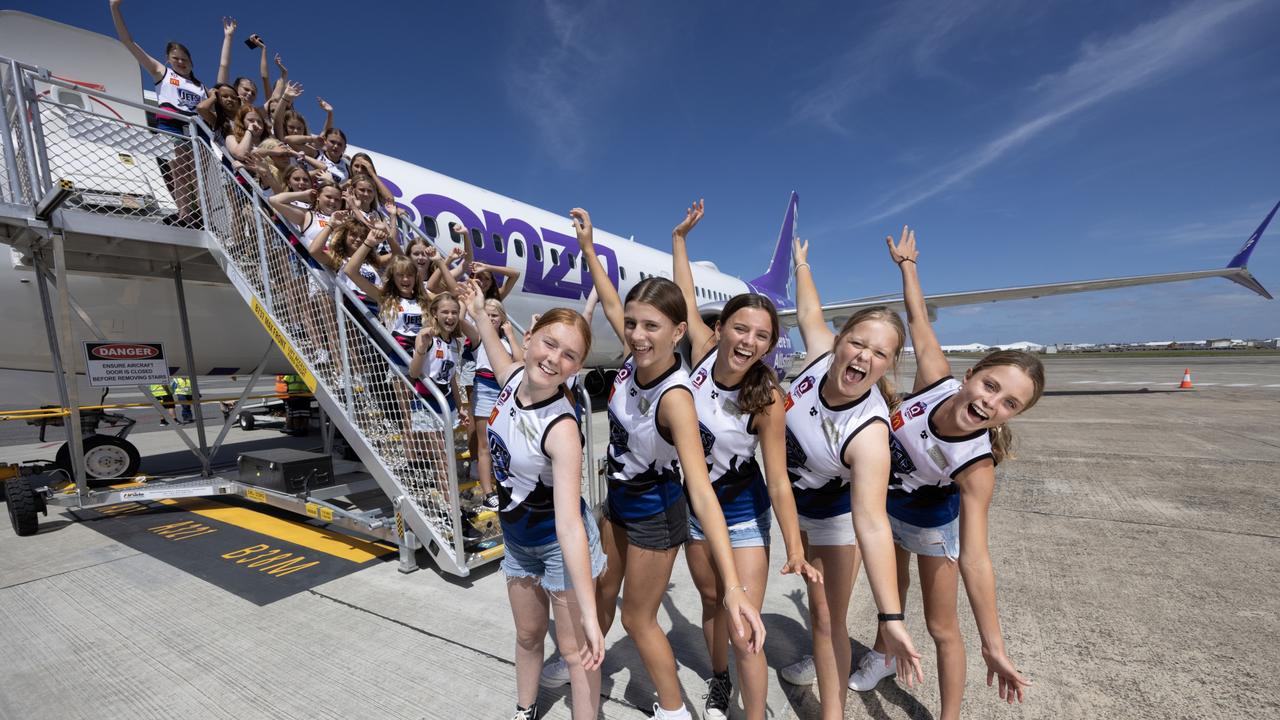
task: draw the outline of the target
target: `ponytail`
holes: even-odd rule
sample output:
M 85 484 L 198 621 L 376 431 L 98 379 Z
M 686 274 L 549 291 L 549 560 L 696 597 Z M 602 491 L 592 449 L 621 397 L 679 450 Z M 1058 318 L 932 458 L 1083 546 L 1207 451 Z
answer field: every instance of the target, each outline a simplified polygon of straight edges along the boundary
M 993 462 L 997 465 L 1005 460 L 1012 460 L 1016 457 L 1013 451 L 1013 432 L 1007 423 L 993 427 L 988 431 L 993 458 Z
M 878 380 L 876 385 L 882 396 L 888 408 L 890 414 L 896 411 L 900 404 L 901 399 L 896 390 L 895 385 L 887 373 Z
M 782 390 L 777 380 L 777 374 L 762 361 L 757 361 L 747 369 L 743 378 L 737 400 L 738 406 L 742 413 L 749 415 L 758 413 L 767 414 L 770 407 Z

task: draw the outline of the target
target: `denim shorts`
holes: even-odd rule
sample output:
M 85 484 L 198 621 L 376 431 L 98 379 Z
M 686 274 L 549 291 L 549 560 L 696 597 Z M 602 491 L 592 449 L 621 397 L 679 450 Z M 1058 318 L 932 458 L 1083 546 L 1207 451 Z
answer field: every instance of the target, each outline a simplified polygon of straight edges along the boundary
M 800 530 L 804 533 L 810 546 L 856 546 L 857 542 L 851 512 L 847 512 L 842 514 L 826 518 L 812 518 L 802 515 L 798 516 Z
M 500 566 L 508 580 L 527 577 L 536 578 L 541 586 L 548 592 L 562 592 L 572 589 L 572 581 L 565 565 L 561 548 L 558 541 L 539 546 L 526 547 L 507 541 L 505 545 L 505 553 Z M 587 536 L 592 578 L 598 578 L 605 569 L 606 559 L 601 546 L 599 530 L 589 513 L 583 519 Z
M 767 509 L 758 516 L 729 526 L 728 533 L 732 548 L 765 547 L 770 547 L 770 534 L 772 523 L 772 509 Z M 690 514 L 690 541 L 706 541 L 705 536 L 696 517 Z
M 680 497 L 665 510 L 647 517 L 635 519 L 620 518 L 613 510 L 610 503 L 606 501 L 605 517 L 619 529 L 625 532 L 628 544 L 649 550 L 664 551 L 683 545 L 689 538 L 689 512 L 687 498 Z
M 958 559 L 959 549 L 959 519 L 957 518 L 943 525 L 935 527 L 920 527 L 905 522 L 890 515 L 889 519 L 894 543 L 901 548 L 918 555 L 932 557 L 945 557 L 954 561 Z
M 478 418 L 487 418 L 496 403 L 501 390 L 481 382 L 477 382 L 474 386 L 472 416 Z

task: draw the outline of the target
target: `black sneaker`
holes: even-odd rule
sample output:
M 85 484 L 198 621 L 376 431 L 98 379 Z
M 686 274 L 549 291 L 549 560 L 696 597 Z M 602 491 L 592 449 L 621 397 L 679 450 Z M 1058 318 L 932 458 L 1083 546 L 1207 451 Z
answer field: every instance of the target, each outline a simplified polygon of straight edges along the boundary
M 464 541 L 469 542 L 473 542 L 481 540 L 483 537 L 483 533 L 469 522 L 465 521 L 462 524 L 462 529 Z
M 517 704 L 515 713 L 512 718 L 512 720 L 537 720 L 538 716 L 538 706 L 536 702 L 526 709 Z
M 708 720 L 722 720 L 726 718 L 732 692 L 732 684 L 728 671 L 716 673 L 708 682 L 703 715 Z
M 485 510 L 498 511 L 500 507 L 500 501 L 496 492 L 491 492 L 486 494 L 482 503 Z

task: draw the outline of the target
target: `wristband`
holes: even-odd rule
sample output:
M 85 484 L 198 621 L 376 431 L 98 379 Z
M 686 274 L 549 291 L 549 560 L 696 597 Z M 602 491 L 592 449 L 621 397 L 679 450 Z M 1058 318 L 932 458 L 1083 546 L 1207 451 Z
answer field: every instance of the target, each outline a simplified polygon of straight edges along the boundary
M 900 265 L 905 262 L 911 262 L 914 264 L 918 264 L 915 259 L 909 258 L 904 258 L 904 259 L 900 261 L 896 264 Z
M 905 618 L 904 613 L 898 612 L 900 613 L 878 613 L 877 616 L 878 622 L 903 621 Z
M 795 268 L 794 272 L 798 272 L 802 267 L 806 268 L 810 268 L 810 264 L 808 262 L 799 263 Z

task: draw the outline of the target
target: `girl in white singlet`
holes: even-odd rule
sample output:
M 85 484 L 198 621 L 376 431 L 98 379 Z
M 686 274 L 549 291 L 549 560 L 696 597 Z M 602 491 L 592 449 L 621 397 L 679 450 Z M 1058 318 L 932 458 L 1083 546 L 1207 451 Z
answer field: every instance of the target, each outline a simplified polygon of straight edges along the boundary
M 787 559 L 780 572 L 798 574 L 814 583 L 822 583 L 822 575 L 806 561 L 790 483 L 786 470 L 785 401 L 775 372 L 763 360 L 774 349 L 781 329 L 774 304 L 763 295 L 741 294 L 727 301 L 713 329 L 701 320 L 686 246 L 686 236 L 703 217 L 703 202 L 695 203 L 672 233 L 673 277 L 682 290 L 688 310 L 690 344 L 695 361 L 690 376 L 702 441 L 711 480 L 725 518 L 739 576 L 755 608 L 761 611 L 769 573 L 771 514 L 779 518 Z M 689 570 L 702 599 L 702 625 L 712 669 L 702 717 L 714 720 L 726 718 L 732 693 L 728 648 L 732 642 L 744 710 L 749 720 L 764 720 L 769 670 L 763 652 L 751 653 L 741 638 L 730 638 L 729 621 L 723 608 L 727 586 L 718 572 L 697 517 L 691 519 L 691 539 L 685 550 Z M 755 456 L 763 449 L 764 471 Z
M 889 468 L 889 404 L 895 396 L 885 376 L 898 360 L 907 337 L 898 315 L 881 306 L 855 312 L 836 335 L 827 324 L 807 260 L 808 244 L 795 240 L 796 316 L 810 364 L 792 381 L 786 401 L 787 460 L 808 560 L 824 574 L 824 584 L 807 584 L 814 656 L 782 669 L 782 678 L 793 683 L 809 683 L 816 673 L 823 720 L 844 719 L 851 650 L 845 619 L 861 556 L 866 562 L 866 572 L 888 645 L 888 654 L 897 658 L 899 678 L 909 684 L 921 677 L 919 658 L 904 623 L 896 587 L 897 572 L 890 526 L 885 508 Z
M 749 653 L 759 652 L 766 636 L 760 616 L 738 574 L 723 514 L 708 477 L 688 375 L 674 349 L 686 330 L 687 308 L 680 289 L 668 279 L 650 277 L 633 286 L 624 303 L 596 254 L 590 218 L 584 209 L 571 210 L 575 232 L 609 322 L 628 353 L 612 387 L 608 404 L 610 435 L 607 461 L 609 492 L 601 533 L 609 564 L 598 585 L 597 605 L 602 632 L 611 627 L 624 581 L 622 619 L 658 692 L 653 715 L 659 719 L 691 717 L 684 704 L 671 645 L 657 618 L 678 550 L 689 536 L 688 513 L 690 506 L 699 519 L 726 588 L 725 605 L 735 635 L 744 640 Z
M 909 576 L 902 570 L 914 553 L 917 557 L 926 624 L 936 646 L 942 720 L 960 718 L 967 663 L 957 612 L 958 579 L 962 577 L 980 638 L 988 685 L 997 677 L 1000 700 L 1021 702 L 1029 684 L 1006 653 L 996 605 L 995 576 L 988 544 L 988 513 L 994 489 L 996 464 L 1009 455 L 1011 434 L 1005 423 L 1036 404 L 1044 389 L 1044 369 L 1037 357 L 1021 351 L 998 351 L 985 356 L 957 381 L 931 327 L 917 272 L 918 253 L 913 232 L 905 228 L 898 244 L 886 237 L 891 259 L 899 266 L 917 368 L 912 394 L 906 396 L 891 418 L 892 472 L 888 496 L 888 513 L 897 550 L 900 601 L 905 602 Z M 881 632 L 849 682 L 852 688 L 866 692 L 892 671 L 892 663 L 886 667 Z
M 153 80 L 160 109 L 156 114 L 156 129 L 185 136 L 188 125 L 180 119 L 195 114 L 198 104 L 207 97 L 207 92 L 194 73 L 190 52 L 182 44 L 170 41 L 165 50 L 166 64 L 149 55 L 133 39 L 119 10 L 123 0 L 110 0 L 110 10 L 119 39 Z M 175 140 L 174 160 L 160 159 L 162 173 L 178 210 L 171 223 L 181 226 L 195 227 L 199 221 L 199 207 L 197 203 L 194 157 L 189 140 Z

